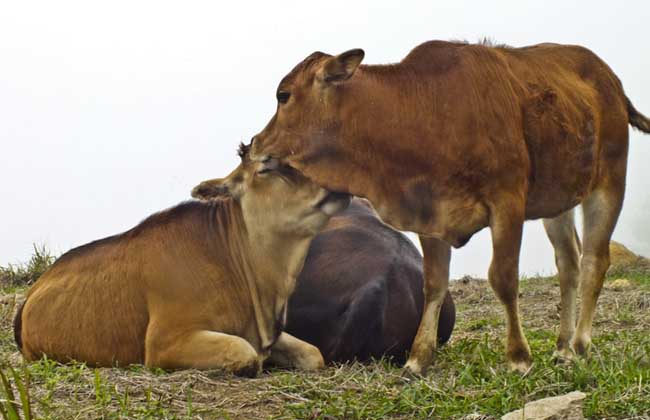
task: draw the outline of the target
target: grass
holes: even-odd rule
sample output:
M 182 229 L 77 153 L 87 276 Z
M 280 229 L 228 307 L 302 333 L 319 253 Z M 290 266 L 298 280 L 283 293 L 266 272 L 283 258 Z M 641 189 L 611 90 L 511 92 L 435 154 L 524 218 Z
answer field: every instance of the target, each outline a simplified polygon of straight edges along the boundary
M 3 290 L 30 285 L 38 279 L 56 259 L 44 245 L 40 246 L 33 244 L 34 252 L 28 262 L 24 264 L 9 264 L 6 266 L 0 266 L 0 286 Z
M 94 368 L 81 364 L 62 365 L 47 359 L 25 365 L 16 350 L 11 329 L 12 315 L 26 288 L 14 282 L 2 282 L 4 297 L 0 303 L 0 358 L 6 367 L 4 371 L 13 390 L 16 412 L 25 419 L 18 383 L 29 389 L 33 418 L 46 419 L 90 418 L 95 419 L 240 419 L 263 418 L 286 419 L 401 419 L 456 418 L 492 419 L 519 408 L 528 401 L 578 390 L 586 392 L 585 415 L 590 418 L 648 418 L 650 414 L 650 269 L 635 266 L 612 269 L 600 298 L 594 328 L 594 344 L 591 357 L 569 365 L 556 365 L 551 358 L 558 327 L 559 288 L 555 278 L 532 278 L 521 281 L 521 309 L 526 333 L 534 355 L 534 367 L 526 376 L 510 373 L 506 368 L 502 351 L 504 328 L 502 310 L 485 281 L 467 279 L 452 283 L 451 289 L 458 307 L 458 320 L 451 343 L 439 351 L 435 365 L 425 377 L 413 378 L 404 375 L 400 368 L 382 359 L 366 365 L 355 363 L 333 366 L 316 373 L 277 370 L 267 371 L 257 379 L 243 379 L 216 372 L 148 370 L 140 366 L 123 369 Z M 37 267 L 49 254 L 41 247 L 33 265 L 20 266 L 23 273 L 37 272 Z M 1 405 L 6 408 L 8 398 L 0 393 Z M 628 282 L 613 281 L 624 277 Z M 23 275 L 7 278 L 30 278 Z
M 30 373 L 26 366 L 23 365 L 22 375 L 10 366 L 0 370 L 1 389 L 4 397 L 0 402 L 0 414 L 4 420 L 19 420 L 23 418 L 26 420 L 32 420 L 31 399 L 29 392 Z M 9 377 L 14 380 L 12 384 L 9 380 Z

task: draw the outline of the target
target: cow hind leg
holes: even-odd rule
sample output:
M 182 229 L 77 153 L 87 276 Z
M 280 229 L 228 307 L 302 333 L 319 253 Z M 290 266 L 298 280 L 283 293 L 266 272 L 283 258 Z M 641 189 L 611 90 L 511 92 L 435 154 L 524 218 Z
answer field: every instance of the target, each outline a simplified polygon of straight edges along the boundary
M 145 365 L 149 367 L 159 367 L 165 369 L 221 369 L 243 376 L 256 376 L 261 369 L 262 359 L 249 342 L 240 337 L 219 332 L 204 330 L 198 330 L 182 334 L 158 336 L 149 333 L 146 341 L 145 358 Z
M 491 209 L 490 225 L 493 247 L 493 255 L 488 274 L 488 280 L 496 295 L 504 306 L 506 317 L 507 338 L 506 347 L 506 358 L 511 369 L 522 373 L 527 371 L 532 363 L 531 353 L 519 319 L 518 296 L 518 283 L 519 257 L 524 218 L 523 208 L 518 208 L 515 200 L 505 201 L 507 205 Z
M 424 308 L 419 326 L 405 369 L 412 374 L 423 374 L 432 361 L 438 342 L 438 327 L 441 308 L 448 290 L 449 274 L 449 266 L 451 255 L 451 248 L 449 244 L 435 238 L 420 236 L 424 257 Z
M 580 244 L 575 230 L 574 211 L 573 209 L 551 219 L 544 219 L 543 223 L 547 234 L 554 249 L 556 266 L 558 271 L 558 277 L 560 285 L 561 302 L 560 307 L 560 330 L 556 345 L 555 358 L 559 360 L 571 360 L 574 354 L 570 344 L 575 330 L 576 316 L 576 301 L 580 256 Z
M 591 342 L 592 324 L 597 302 L 603 283 L 605 275 L 610 263 L 609 248 L 609 242 L 621 209 L 623 200 L 623 190 L 624 180 L 618 188 L 611 187 L 598 189 L 591 193 L 582 204 L 584 220 L 584 229 L 583 236 L 584 246 L 580 269 L 580 283 L 581 305 L 577 328 L 573 340 L 573 349 L 579 355 L 587 355 Z

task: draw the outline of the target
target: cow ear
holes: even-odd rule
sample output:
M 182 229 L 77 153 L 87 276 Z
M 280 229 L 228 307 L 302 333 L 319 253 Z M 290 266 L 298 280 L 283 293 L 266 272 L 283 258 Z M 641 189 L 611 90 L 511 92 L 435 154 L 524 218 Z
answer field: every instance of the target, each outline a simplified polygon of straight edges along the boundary
M 204 181 L 194 187 L 191 192 L 191 197 L 204 200 L 221 197 L 228 197 L 232 196 L 232 192 L 227 180 L 227 179 L 221 178 Z
M 353 49 L 330 58 L 324 64 L 321 73 L 321 79 L 325 82 L 340 82 L 349 79 L 354 73 L 362 61 L 365 54 L 362 49 Z

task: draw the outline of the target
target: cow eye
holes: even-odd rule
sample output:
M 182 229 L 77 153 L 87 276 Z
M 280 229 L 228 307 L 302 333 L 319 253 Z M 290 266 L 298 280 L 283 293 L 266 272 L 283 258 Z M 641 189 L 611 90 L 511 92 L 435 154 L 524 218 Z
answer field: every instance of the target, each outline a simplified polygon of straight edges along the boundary
M 276 95 L 277 99 L 278 102 L 284 104 L 285 102 L 286 104 L 289 99 L 291 95 L 290 92 L 284 91 L 278 91 Z

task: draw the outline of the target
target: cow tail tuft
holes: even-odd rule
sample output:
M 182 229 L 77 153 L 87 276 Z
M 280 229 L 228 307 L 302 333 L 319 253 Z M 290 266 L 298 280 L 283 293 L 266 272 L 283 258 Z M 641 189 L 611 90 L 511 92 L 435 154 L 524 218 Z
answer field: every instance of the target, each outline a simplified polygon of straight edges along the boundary
M 641 131 L 645 133 L 650 133 L 650 119 L 649 119 L 638 111 L 635 108 L 627 96 L 626 99 L 628 115 L 628 120 L 630 125 Z

